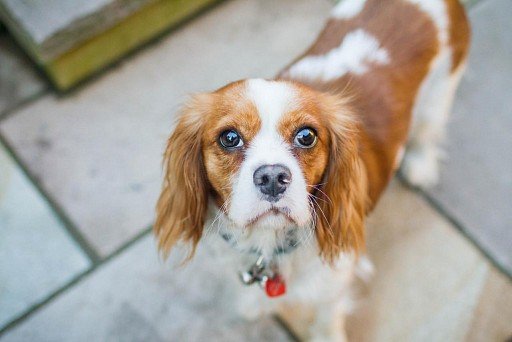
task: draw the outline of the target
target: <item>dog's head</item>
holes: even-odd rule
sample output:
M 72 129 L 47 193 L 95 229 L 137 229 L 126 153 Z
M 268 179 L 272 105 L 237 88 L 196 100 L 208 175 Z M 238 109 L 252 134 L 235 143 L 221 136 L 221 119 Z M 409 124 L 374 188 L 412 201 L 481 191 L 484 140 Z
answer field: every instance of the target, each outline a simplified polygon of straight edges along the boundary
M 231 229 L 255 231 L 262 230 L 283 230 L 291 227 L 314 230 L 320 253 L 326 260 L 332 261 L 343 251 L 358 251 L 364 244 L 364 221 L 367 191 L 363 167 L 359 157 L 357 125 L 345 100 L 290 82 L 253 79 L 232 83 L 212 93 L 196 95 L 184 107 L 175 130 L 169 139 L 165 155 L 165 178 L 162 192 L 158 202 L 155 229 L 160 248 L 166 255 L 178 240 L 190 242 L 194 248 L 202 236 L 210 205 L 229 222 Z

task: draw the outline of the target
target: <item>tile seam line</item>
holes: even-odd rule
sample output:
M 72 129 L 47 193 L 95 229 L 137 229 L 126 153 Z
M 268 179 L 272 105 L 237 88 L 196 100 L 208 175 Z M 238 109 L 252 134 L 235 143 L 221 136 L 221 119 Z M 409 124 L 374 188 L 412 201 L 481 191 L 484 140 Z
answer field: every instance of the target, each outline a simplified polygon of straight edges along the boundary
M 287 337 L 289 337 L 291 341 L 295 342 L 299 342 L 301 341 L 297 335 L 295 333 L 286 323 L 279 315 L 275 314 L 271 316 L 274 321 L 276 322 L 277 326 L 283 330 L 287 335 Z
M 44 298 L 31 306 L 24 312 L 5 324 L 3 328 L 0 329 L 0 341 L 2 336 L 22 323 L 61 296 L 79 284 L 90 275 L 94 273 L 98 269 L 116 258 L 147 235 L 151 233 L 152 229 L 152 225 L 140 232 L 120 247 L 97 263 L 94 264 L 84 271 L 75 276 L 62 286 L 52 292 Z
M 97 264 L 101 259 L 100 255 L 93 246 L 80 231 L 73 221 L 69 217 L 64 210 L 53 198 L 46 190 L 25 164 L 18 156 L 14 149 L 9 142 L 0 132 L 0 144 L 3 145 L 7 152 L 30 182 L 35 188 L 38 193 L 48 205 L 51 212 L 57 216 L 57 218 L 61 223 L 70 238 L 75 242 L 78 247 L 86 256 L 93 265 Z
M 423 190 L 412 186 L 405 180 L 401 174 L 398 174 L 398 179 L 405 185 L 424 200 L 428 205 L 431 208 L 459 232 L 463 237 L 467 241 L 476 249 L 481 253 L 484 258 L 510 281 L 512 281 L 512 274 L 482 247 L 478 243 L 474 237 L 469 232 L 466 227 L 438 201 L 432 196 Z
M 36 102 L 47 95 L 51 94 L 51 89 L 46 85 L 44 88 L 31 95 L 26 97 L 26 98 L 19 101 L 15 104 L 6 108 L 0 112 L 0 124 L 2 123 L 11 117 L 16 116 L 17 112 L 30 105 Z

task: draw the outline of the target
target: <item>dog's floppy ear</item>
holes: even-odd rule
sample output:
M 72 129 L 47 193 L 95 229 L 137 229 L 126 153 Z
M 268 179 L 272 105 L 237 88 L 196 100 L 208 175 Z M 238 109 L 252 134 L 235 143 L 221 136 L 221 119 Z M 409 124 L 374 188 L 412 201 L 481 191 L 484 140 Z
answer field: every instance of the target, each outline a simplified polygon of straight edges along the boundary
M 172 247 L 179 241 L 188 242 L 192 248 L 189 257 L 194 254 L 195 248 L 202 235 L 206 214 L 208 198 L 208 182 L 203 162 L 201 138 L 207 113 L 210 103 L 210 95 L 206 94 L 193 96 L 183 108 L 174 132 L 168 140 L 164 156 L 164 179 L 162 191 L 156 207 L 157 215 L 154 230 L 157 240 L 159 249 L 166 259 Z
M 358 124 L 352 115 L 352 111 L 344 101 L 331 96 L 327 95 L 323 101 L 324 107 L 324 116 L 330 137 L 330 150 L 329 161 L 321 184 L 316 194 L 321 200 L 317 201 L 317 212 L 316 233 L 321 255 L 327 262 L 332 262 L 343 252 L 352 252 L 357 255 L 365 246 L 365 219 L 367 207 L 367 179 L 363 163 L 359 156 Z

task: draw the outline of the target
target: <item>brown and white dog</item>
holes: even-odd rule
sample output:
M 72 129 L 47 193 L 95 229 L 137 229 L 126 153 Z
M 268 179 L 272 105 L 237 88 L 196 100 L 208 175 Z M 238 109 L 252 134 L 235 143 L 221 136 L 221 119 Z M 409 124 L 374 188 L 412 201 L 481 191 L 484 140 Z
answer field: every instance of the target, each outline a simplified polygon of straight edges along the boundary
M 157 208 L 157 218 L 154 229 L 160 249 L 166 256 L 178 242 L 189 243 L 193 250 L 204 235 L 233 266 L 233 274 L 240 313 L 249 318 L 278 310 L 285 305 L 307 305 L 315 311 L 317 317 L 309 329 L 310 338 L 318 340 L 344 340 L 343 319 L 346 309 L 348 288 L 358 269 L 365 243 L 365 219 L 399 166 L 410 183 L 422 187 L 433 185 L 438 179 L 439 146 L 452 101 L 466 61 L 469 43 L 469 27 L 462 5 L 456 0 L 343 0 L 334 9 L 323 31 L 311 48 L 272 80 L 250 79 L 235 82 L 213 92 L 194 96 L 184 107 L 174 132 L 169 139 L 165 155 L 165 180 Z M 236 276 L 239 270 L 247 270 L 242 277 L 244 284 L 260 283 L 264 289 L 244 286 Z

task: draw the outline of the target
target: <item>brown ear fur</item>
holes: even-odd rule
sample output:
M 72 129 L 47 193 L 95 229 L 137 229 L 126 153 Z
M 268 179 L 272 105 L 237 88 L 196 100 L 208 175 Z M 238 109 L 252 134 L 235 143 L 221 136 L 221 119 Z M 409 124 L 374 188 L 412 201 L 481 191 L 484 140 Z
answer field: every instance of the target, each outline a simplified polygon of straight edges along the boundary
M 164 154 L 164 179 L 162 191 L 156 206 L 157 215 L 154 230 L 157 240 L 159 249 L 166 259 L 172 247 L 179 241 L 190 242 L 192 247 L 189 257 L 193 255 L 197 244 L 201 237 L 206 215 L 208 196 L 208 184 L 202 157 L 201 140 L 206 113 L 209 101 L 209 95 L 197 95 L 184 107 L 174 132 L 168 140 L 166 150 Z
M 346 103 L 329 96 L 325 100 L 326 106 L 324 112 L 330 136 L 330 159 L 321 185 L 316 195 L 322 200 L 317 201 L 317 211 L 316 234 L 322 256 L 327 262 L 332 262 L 343 252 L 353 252 L 357 255 L 365 246 L 365 219 L 367 207 L 367 177 L 363 163 L 359 156 L 359 142 L 358 125 Z

